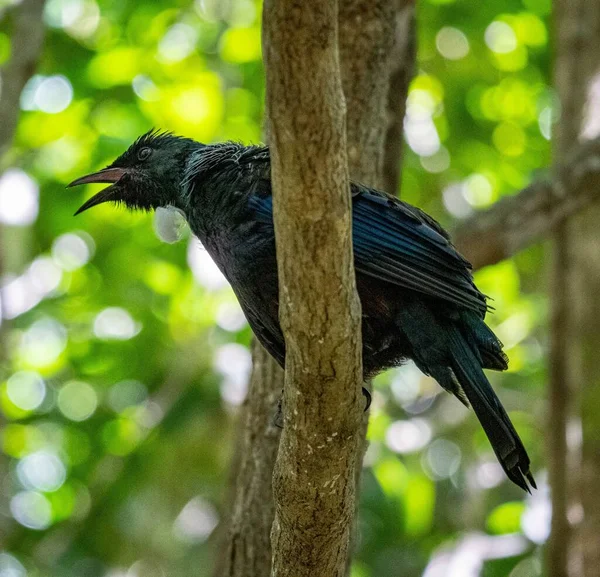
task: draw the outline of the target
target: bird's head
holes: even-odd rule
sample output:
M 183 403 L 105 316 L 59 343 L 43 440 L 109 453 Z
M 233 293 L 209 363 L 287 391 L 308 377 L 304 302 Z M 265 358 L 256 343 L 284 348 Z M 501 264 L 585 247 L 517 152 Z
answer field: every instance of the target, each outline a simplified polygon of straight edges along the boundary
M 173 134 L 150 131 L 139 138 L 120 156 L 109 166 L 99 171 L 82 177 L 70 183 L 69 187 L 93 183 L 109 183 L 110 185 L 84 203 L 75 214 L 78 214 L 96 205 L 107 202 L 123 203 L 130 209 L 150 210 L 169 205 L 178 206 L 180 202 L 181 186 L 187 155 L 200 145 L 190 139 L 174 136 Z

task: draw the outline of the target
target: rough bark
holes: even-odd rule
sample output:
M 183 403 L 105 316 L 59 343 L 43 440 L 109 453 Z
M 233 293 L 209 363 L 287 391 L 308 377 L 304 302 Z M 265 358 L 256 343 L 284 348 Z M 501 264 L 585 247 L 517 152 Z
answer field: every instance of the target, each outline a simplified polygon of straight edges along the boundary
M 259 344 L 255 343 L 253 347 L 253 370 L 249 385 L 248 396 L 243 406 L 239 422 L 239 438 L 236 444 L 236 453 L 232 474 L 229 519 L 219 558 L 214 573 L 215 577 L 268 577 L 271 572 L 271 548 L 270 533 L 274 516 L 274 505 L 272 497 L 272 475 L 281 431 L 273 425 L 274 410 L 283 388 L 283 371 Z
M 600 323 L 600 311 L 595 298 L 600 288 L 600 258 L 597 250 L 600 207 L 593 205 L 558 228 L 553 239 L 552 303 L 549 437 L 550 469 L 553 511 L 552 532 L 548 550 L 548 572 L 551 577 L 596 577 L 600 575 L 600 550 L 597 543 L 600 530 L 600 509 L 596 493 L 597 478 L 600 473 L 600 440 L 597 427 L 600 416 L 600 363 L 596 352 L 600 342 L 597 328 Z M 598 135 L 592 124 L 582 125 L 584 111 L 599 115 L 597 98 L 590 98 L 600 63 L 598 55 L 598 39 L 600 35 L 600 7 L 595 0 L 556 0 L 555 11 L 557 44 L 556 53 L 555 82 L 561 102 L 561 120 L 556 140 L 555 154 L 559 163 L 577 144 L 578 140 Z
M 394 193 L 399 191 L 400 160 L 402 145 L 403 121 L 407 92 L 414 61 L 415 32 L 414 23 L 414 7 L 411 0 L 399 0 L 392 2 L 385 0 L 350 0 L 341 4 L 339 8 L 339 45 L 342 80 L 347 110 L 347 144 L 349 173 L 352 179 Z M 368 413 L 364 413 L 360 432 L 361 446 L 356 474 L 356 493 L 360 494 L 361 462 L 368 445 L 366 439 L 368 423 Z M 353 548 L 361 537 L 357 534 L 358 502 L 357 498 L 353 534 Z M 347 559 L 346 575 L 350 574 L 352 555 L 351 551 Z
M 286 340 L 286 372 L 284 392 L 284 426 L 273 478 L 276 511 L 272 534 L 273 576 L 342 576 L 345 570 L 355 499 L 354 477 L 360 438 L 359 431 L 363 409 L 360 316 L 360 304 L 356 293 L 352 253 L 350 197 L 346 150 L 345 109 L 338 58 L 338 13 L 336 0 L 266 0 L 264 11 L 265 55 L 267 75 L 267 103 L 271 149 L 274 214 L 280 285 L 280 321 Z
M 383 188 L 383 171 L 385 140 L 387 129 L 387 106 L 390 72 L 390 53 L 394 45 L 396 10 L 395 3 L 388 0 L 346 0 L 339 5 L 339 49 L 343 89 L 346 100 L 347 148 L 349 172 L 352 178 L 378 188 Z
M 561 165 L 556 167 L 554 179 L 535 182 L 514 196 L 504 198 L 485 211 L 479 212 L 459 225 L 453 232 L 452 237 L 457 247 L 471 262 L 475 270 L 493 264 L 510 257 L 530 245 L 543 239 L 572 216 L 594 203 L 600 196 L 600 140 L 595 140 L 579 145 L 571 155 L 563 155 L 558 159 Z
M 387 3 L 380 0 L 357 0 L 342 4 L 339 15 L 342 81 L 347 101 L 347 143 L 349 154 L 348 164 L 352 178 L 376 186 L 385 185 L 381 173 L 381 168 L 393 154 L 399 154 L 402 137 L 402 121 L 408 83 L 407 71 L 413 68 L 404 62 L 414 60 L 414 9 L 411 1 L 399 0 L 396 17 Z M 278 440 L 268 434 L 262 435 L 268 428 L 272 414 L 269 404 L 257 404 L 249 400 L 240 419 L 240 431 L 236 450 L 237 458 L 232 471 L 231 512 L 236 511 L 237 519 L 225 530 L 215 576 L 258 577 L 270 575 L 270 543 L 263 538 L 271 531 L 272 519 L 253 508 L 253 498 L 260 493 L 263 506 L 272 514 L 273 508 L 269 481 L 252 479 L 252 474 L 273 470 Z M 251 378 L 249 396 L 253 395 L 254 386 L 260 386 L 259 395 L 279 395 L 283 385 L 283 374 L 260 347 L 256 347 L 258 358 L 253 362 L 259 374 Z M 243 545 L 243 551 L 256 551 L 265 543 L 267 555 L 254 557 L 254 562 L 244 563 L 241 555 L 236 555 L 237 564 L 231 563 L 232 553 Z M 261 468 L 252 468 L 254 454 L 247 450 L 249 438 L 260 444 Z M 399 162 L 393 162 L 394 180 L 391 190 L 398 190 Z M 366 437 L 367 417 L 367 413 L 363 417 L 362 437 Z M 400 117 L 393 109 L 397 104 L 401 108 Z M 246 490 L 247 485 L 260 489 L 254 492 Z M 391 70 L 393 85 L 387 88 Z M 357 467 L 357 486 L 360 478 L 360 467 Z M 372 87 L 367 91 L 362 89 L 363 84 Z

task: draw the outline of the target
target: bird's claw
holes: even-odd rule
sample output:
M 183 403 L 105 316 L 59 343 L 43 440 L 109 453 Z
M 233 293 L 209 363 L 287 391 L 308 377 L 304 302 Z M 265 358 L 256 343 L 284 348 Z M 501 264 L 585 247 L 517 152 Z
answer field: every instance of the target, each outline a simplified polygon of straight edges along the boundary
M 366 412 L 370 408 L 372 400 L 372 396 L 368 389 L 364 387 L 362 387 L 362 393 L 366 399 L 366 406 L 364 410 Z

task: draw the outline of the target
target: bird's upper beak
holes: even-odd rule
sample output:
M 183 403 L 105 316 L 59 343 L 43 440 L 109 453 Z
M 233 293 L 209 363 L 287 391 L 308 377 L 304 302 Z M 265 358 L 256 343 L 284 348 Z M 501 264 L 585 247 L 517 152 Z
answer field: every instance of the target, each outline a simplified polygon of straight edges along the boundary
M 103 169 L 97 172 L 82 177 L 71 182 L 67 187 L 72 187 L 85 184 L 98 183 L 109 183 L 113 185 L 117 183 L 127 173 L 127 169 L 116 167 Z M 76 215 L 92 207 L 105 202 L 119 200 L 117 196 L 117 189 L 114 185 L 109 187 L 96 194 L 81 206 L 75 214 Z

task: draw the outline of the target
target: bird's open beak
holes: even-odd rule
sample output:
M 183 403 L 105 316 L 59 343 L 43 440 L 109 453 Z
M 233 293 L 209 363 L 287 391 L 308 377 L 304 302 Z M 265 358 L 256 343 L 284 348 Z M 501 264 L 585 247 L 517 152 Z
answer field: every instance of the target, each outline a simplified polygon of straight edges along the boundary
M 79 178 L 67 185 L 68 188 L 85 184 L 98 183 L 109 183 L 113 185 L 117 183 L 128 172 L 122 168 L 107 168 L 100 171 Z M 115 186 L 110 186 L 92 197 L 79 208 L 75 215 L 77 215 L 86 210 L 92 207 L 105 202 L 118 200 L 117 195 L 117 190 Z

